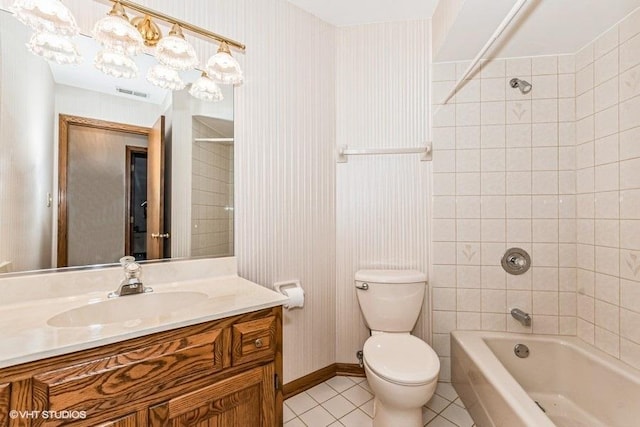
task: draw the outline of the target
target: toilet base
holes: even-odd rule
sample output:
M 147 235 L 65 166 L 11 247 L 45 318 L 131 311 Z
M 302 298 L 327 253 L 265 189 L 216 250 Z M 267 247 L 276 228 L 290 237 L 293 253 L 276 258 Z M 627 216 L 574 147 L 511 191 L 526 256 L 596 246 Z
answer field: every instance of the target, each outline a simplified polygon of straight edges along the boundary
M 373 427 L 396 427 L 400 426 L 405 427 L 422 427 L 422 407 L 418 407 L 413 409 L 385 407 L 376 397 L 374 403 L 374 412 Z

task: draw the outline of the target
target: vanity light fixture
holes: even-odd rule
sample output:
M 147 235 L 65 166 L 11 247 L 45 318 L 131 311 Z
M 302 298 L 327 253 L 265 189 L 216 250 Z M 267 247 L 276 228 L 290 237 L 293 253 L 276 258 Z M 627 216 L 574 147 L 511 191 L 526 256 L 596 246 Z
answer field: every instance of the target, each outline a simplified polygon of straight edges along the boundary
M 194 97 L 201 100 L 211 102 L 218 102 L 224 99 L 221 89 L 216 82 L 209 78 L 206 72 L 203 72 L 201 76 L 192 84 L 189 93 Z
M 228 43 L 226 41 L 222 41 L 217 53 L 208 60 L 206 71 L 211 78 L 219 83 L 226 84 L 237 85 L 242 83 L 244 79 L 243 73 L 237 60 L 231 56 L 231 54 Z
M 97 69 L 108 75 L 119 78 L 135 78 L 138 74 L 138 67 L 134 60 L 128 56 L 121 53 L 106 49 L 99 52 L 96 56 L 94 63 Z
M 30 40 L 26 45 L 29 51 L 36 55 L 41 56 L 48 60 L 53 61 L 59 64 L 78 64 L 82 62 L 82 58 L 78 52 L 73 42 L 67 37 L 55 34 L 44 32 L 37 32 L 32 35 Z
M 156 64 L 150 68 L 147 74 L 147 80 L 153 84 L 161 88 L 171 90 L 182 90 L 186 85 L 176 70 L 161 64 Z
M 177 24 L 173 24 L 172 28 L 168 35 L 160 40 L 156 47 L 156 59 L 162 64 L 177 70 L 183 71 L 195 68 L 199 62 L 194 48 L 184 37 L 181 27 Z
M 141 51 L 144 43 L 142 36 L 138 30 L 130 23 L 128 18 L 122 5 L 119 1 L 115 1 L 113 7 L 106 17 L 99 20 L 95 25 L 93 29 L 93 37 L 106 48 L 114 52 L 118 52 L 129 56 L 137 54 Z
M 69 9 L 59 0 L 16 0 L 10 8 L 10 10 L 20 22 L 30 27 L 37 32 L 43 32 L 65 36 L 73 36 L 79 34 L 79 28 L 73 15 Z
M 146 78 L 153 84 L 165 89 L 180 90 L 186 86 L 178 71 L 200 69 L 195 47 L 184 38 L 183 29 L 220 43 L 217 53 L 208 60 L 205 72 L 191 85 L 190 94 L 199 99 L 215 102 L 223 99 L 222 92 L 216 83 L 238 85 L 245 79 L 238 61 L 231 54 L 230 45 L 244 52 L 244 44 L 128 0 L 109 0 L 114 3 L 109 13 L 95 24 L 92 33 L 94 37 L 103 47 L 94 60 L 95 67 L 110 76 L 125 78 L 132 78 L 138 75 L 138 67 L 131 57 L 141 52 L 145 46 L 155 49 L 145 51 L 155 55 L 159 63 L 150 68 Z M 32 53 L 62 64 L 78 64 L 82 59 L 70 37 L 79 34 L 79 29 L 71 12 L 60 0 L 15 0 L 11 10 L 19 20 L 36 31 L 27 46 Z M 151 18 L 172 24 L 171 32 L 164 38 L 159 27 Z M 125 7 L 141 14 L 130 21 L 125 11 Z
M 138 31 L 141 35 L 143 39 L 144 45 L 148 47 L 152 47 L 156 46 L 162 37 L 162 33 L 160 27 L 153 21 L 151 16 L 147 14 L 143 16 L 135 17 L 131 19 L 131 23 Z

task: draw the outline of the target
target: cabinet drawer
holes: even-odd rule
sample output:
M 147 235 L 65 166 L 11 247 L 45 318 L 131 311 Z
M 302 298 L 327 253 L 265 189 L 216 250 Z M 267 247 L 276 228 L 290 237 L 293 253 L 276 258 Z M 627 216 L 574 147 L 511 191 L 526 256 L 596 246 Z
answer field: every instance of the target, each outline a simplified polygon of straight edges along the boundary
M 270 316 L 264 318 L 251 321 L 234 324 L 232 327 L 232 357 L 233 365 L 241 364 L 262 359 L 269 360 L 274 357 L 276 345 L 276 320 L 274 316 Z
M 169 387 L 187 383 L 196 375 L 200 376 L 215 373 L 223 369 L 222 329 L 215 329 L 210 331 L 181 338 L 162 342 L 124 353 L 41 374 L 35 376 L 33 382 L 34 409 L 58 411 L 65 410 L 84 410 L 91 417 L 125 407 L 132 402 L 142 400 Z

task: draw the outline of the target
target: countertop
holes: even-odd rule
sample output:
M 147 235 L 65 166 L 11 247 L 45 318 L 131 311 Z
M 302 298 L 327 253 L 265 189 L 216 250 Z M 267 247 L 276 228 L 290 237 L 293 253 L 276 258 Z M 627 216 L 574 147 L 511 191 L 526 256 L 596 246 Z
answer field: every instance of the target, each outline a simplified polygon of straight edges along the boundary
M 160 313 L 156 316 L 107 324 L 78 327 L 56 327 L 46 324 L 50 318 L 60 313 L 79 307 L 107 300 L 108 291 L 95 291 L 78 295 L 41 299 L 0 306 L 0 369 L 45 358 L 74 352 L 146 335 L 268 308 L 284 304 L 288 300 L 285 296 L 235 275 L 158 284 L 144 284 L 153 288 L 153 294 L 169 292 L 201 292 L 207 295 L 197 302 L 168 313 Z M 120 297 L 118 298 L 144 298 L 146 294 Z

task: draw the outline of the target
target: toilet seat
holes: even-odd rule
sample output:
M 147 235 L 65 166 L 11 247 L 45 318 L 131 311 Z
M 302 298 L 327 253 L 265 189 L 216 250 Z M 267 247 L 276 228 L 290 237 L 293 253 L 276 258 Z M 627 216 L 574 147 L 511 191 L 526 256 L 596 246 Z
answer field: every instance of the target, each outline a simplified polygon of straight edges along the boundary
M 428 344 L 416 337 L 408 334 L 378 334 L 370 337 L 365 343 L 363 349 L 363 355 L 364 361 L 373 373 L 390 382 L 402 385 L 422 385 L 436 380 L 440 369 L 440 364 L 437 354 Z

